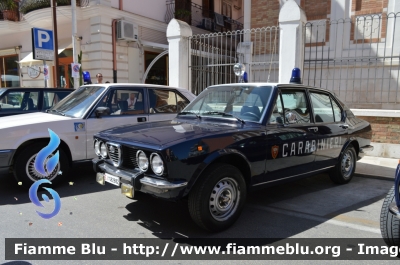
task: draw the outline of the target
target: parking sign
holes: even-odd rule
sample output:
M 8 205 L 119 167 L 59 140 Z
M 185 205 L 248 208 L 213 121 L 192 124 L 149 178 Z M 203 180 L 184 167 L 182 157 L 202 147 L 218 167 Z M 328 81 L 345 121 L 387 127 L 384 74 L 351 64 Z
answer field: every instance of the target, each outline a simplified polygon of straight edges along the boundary
M 43 60 L 48 60 L 50 61 L 54 59 L 54 49 L 53 36 L 53 32 L 54 31 L 45 29 L 37 28 L 33 28 L 31 29 L 32 35 L 32 41 L 33 57 L 34 59 Z

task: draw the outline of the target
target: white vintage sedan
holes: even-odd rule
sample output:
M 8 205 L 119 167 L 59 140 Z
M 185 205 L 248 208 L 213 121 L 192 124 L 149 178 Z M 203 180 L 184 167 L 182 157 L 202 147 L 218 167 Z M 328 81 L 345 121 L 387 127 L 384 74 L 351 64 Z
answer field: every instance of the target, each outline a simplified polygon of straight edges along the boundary
M 46 112 L 4 117 L 0 118 L 0 172 L 5 173 L 12 172 L 17 181 L 28 187 L 35 181 L 45 178 L 53 182 L 59 182 L 66 175 L 73 164 L 89 161 L 96 156 L 93 150 L 93 134 L 106 129 L 122 125 L 173 119 L 188 103 L 194 99 L 195 95 L 185 89 L 154 85 L 140 84 L 100 84 L 96 85 L 84 85 L 69 95 Z M 37 153 L 50 143 L 49 129 L 56 133 L 60 137 L 59 154 L 59 162 L 53 171 L 43 175 L 36 171 L 34 164 Z

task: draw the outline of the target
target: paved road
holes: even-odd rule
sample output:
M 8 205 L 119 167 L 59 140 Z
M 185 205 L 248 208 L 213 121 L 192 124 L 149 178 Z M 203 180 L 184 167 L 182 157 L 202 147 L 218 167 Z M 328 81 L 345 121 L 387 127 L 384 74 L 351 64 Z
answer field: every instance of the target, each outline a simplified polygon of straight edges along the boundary
M 229 230 L 216 234 L 207 233 L 196 226 L 192 221 L 185 203 L 175 203 L 158 200 L 146 195 L 137 200 L 132 200 L 121 195 L 117 187 L 110 185 L 100 186 L 95 181 L 91 167 L 74 170 L 68 179 L 73 185 L 67 182 L 54 188 L 60 195 L 62 202 L 62 209 L 57 216 L 49 220 L 42 219 L 34 211 L 38 209 L 30 202 L 27 191 L 20 187 L 11 176 L 0 176 L 0 264 L 5 263 L 4 248 L 4 238 L 38 238 L 42 237 L 55 238 L 167 238 L 173 237 L 214 238 L 366 238 L 380 238 L 379 217 L 382 200 L 394 182 L 385 180 L 355 177 L 349 185 L 336 185 L 331 182 L 328 176 L 324 174 L 288 184 L 262 190 L 253 193 L 249 196 L 244 210 L 239 220 Z M 73 261 L 58 262 L 50 261 L 29 261 L 33 264 L 128 264 L 128 261 L 87 261 L 83 262 Z M 196 261 L 165 261 L 165 263 L 177 264 L 200 263 Z M 283 263 L 310 264 L 306 261 L 284 261 Z M 225 263 L 231 265 L 232 261 L 219 261 L 218 264 Z M 385 264 L 389 262 L 380 261 L 374 264 Z M 48 208 L 53 209 L 51 200 Z M 310 263 L 321 264 L 320 260 Z M 162 261 L 153 261 L 155 265 Z M 362 261 L 363 264 L 373 263 Z M 25 262 L 19 264 L 30 264 Z M 209 261 L 203 263 L 213 263 Z M 348 263 L 358 263 L 353 261 Z

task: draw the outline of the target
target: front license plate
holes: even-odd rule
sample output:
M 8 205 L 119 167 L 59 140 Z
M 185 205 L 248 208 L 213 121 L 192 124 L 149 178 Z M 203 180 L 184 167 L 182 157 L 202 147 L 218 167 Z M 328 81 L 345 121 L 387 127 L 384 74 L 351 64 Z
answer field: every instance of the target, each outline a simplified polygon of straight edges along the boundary
M 114 185 L 119 186 L 120 186 L 120 182 L 119 177 L 118 177 L 105 173 L 105 178 L 104 176 L 105 181 Z

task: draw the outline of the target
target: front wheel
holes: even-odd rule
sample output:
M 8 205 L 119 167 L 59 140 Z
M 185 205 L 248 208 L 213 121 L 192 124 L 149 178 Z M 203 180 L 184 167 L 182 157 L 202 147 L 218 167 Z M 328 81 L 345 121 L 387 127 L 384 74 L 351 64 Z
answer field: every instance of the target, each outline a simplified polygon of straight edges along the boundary
M 339 158 L 338 164 L 331 171 L 329 175 L 332 181 L 339 184 L 346 184 L 346 183 L 350 182 L 353 177 L 355 171 L 356 165 L 356 153 L 354 147 L 351 145 L 349 145 L 342 154 Z
M 390 246 L 400 246 L 400 220 L 389 211 L 389 205 L 395 201 L 394 194 L 394 188 L 393 186 L 385 198 L 382 207 L 380 217 L 380 226 L 381 234 L 386 244 Z
M 59 149 L 59 161 L 58 163 L 52 172 L 48 172 L 48 175 L 42 175 L 36 170 L 34 165 L 37 154 L 42 148 L 47 145 L 44 143 L 38 143 L 27 146 L 17 157 L 14 162 L 13 171 L 15 179 L 19 182 L 22 182 L 23 186 L 28 188 L 36 181 L 43 179 L 47 179 L 53 183 L 51 184 L 55 184 L 59 182 L 68 174 L 69 170 L 69 161 L 65 152 L 61 149 Z
M 239 217 L 244 205 L 247 193 L 246 188 L 246 184 L 241 172 L 236 167 L 226 164 L 215 164 L 202 175 L 190 194 L 188 203 L 189 207 L 189 211 L 192 218 L 200 227 L 213 232 L 221 231 L 231 226 Z

